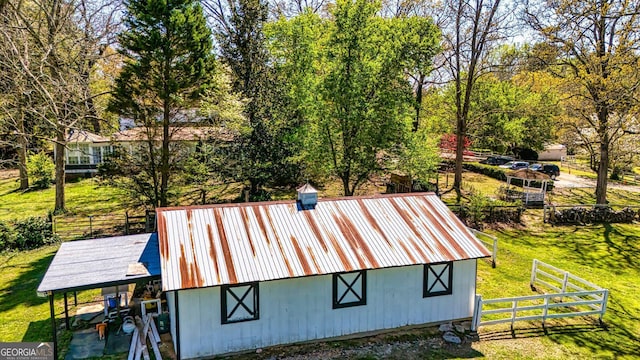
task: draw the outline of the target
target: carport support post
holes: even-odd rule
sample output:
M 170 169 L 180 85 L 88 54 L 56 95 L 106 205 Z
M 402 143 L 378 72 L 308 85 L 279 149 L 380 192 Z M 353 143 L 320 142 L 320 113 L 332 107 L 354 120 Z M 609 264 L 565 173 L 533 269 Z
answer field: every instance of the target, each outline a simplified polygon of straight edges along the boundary
M 54 350 L 54 359 L 58 360 L 58 354 L 57 333 L 56 322 L 55 318 L 54 303 L 54 296 L 53 292 L 49 292 L 49 297 L 50 313 L 52 324 L 52 335 Z
M 65 320 L 65 326 L 66 330 L 70 330 L 69 318 L 68 313 L 68 301 L 67 292 L 65 292 L 64 295 L 64 302 Z

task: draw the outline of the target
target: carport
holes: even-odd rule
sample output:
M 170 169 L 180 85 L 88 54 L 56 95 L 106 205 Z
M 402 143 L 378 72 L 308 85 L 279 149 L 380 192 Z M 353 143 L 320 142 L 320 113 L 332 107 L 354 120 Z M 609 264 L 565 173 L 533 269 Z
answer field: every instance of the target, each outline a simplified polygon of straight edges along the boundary
M 63 243 L 48 268 L 37 290 L 39 296 L 48 296 L 49 300 L 54 348 L 54 358 L 58 358 L 58 353 L 54 303 L 54 294 L 64 294 L 65 320 L 66 325 L 69 330 L 68 304 L 67 293 L 107 287 L 117 287 L 143 280 L 154 280 L 160 278 L 160 262 L 157 233 L 153 233 L 67 242 Z

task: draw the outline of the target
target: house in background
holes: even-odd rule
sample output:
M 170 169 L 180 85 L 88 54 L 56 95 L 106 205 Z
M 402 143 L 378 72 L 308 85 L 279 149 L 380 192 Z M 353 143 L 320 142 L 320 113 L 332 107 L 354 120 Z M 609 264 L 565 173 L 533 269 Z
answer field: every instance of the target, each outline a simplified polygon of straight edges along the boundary
M 135 147 L 148 140 L 150 136 L 161 142 L 161 133 L 151 134 L 146 127 L 134 127 L 117 132 L 110 137 L 106 137 L 83 130 L 71 130 L 67 137 L 67 147 L 65 151 L 65 175 L 70 176 L 91 176 L 97 173 L 99 164 L 103 162 L 109 154 L 112 154 L 115 146 L 120 146 L 132 153 Z M 220 127 L 213 127 L 175 126 L 170 128 L 171 141 L 190 144 L 194 146 L 199 141 L 204 141 L 212 139 L 225 142 L 233 141 L 233 134 Z
M 317 193 L 309 186 L 299 190 L 298 201 L 291 201 L 166 208 L 157 208 L 159 250 L 163 288 L 167 296 L 173 342 L 179 359 L 197 358 L 276 345 L 328 338 L 411 325 L 443 322 L 471 318 L 474 309 L 477 259 L 491 256 L 488 251 L 435 194 L 419 193 L 317 200 Z
M 92 175 L 97 173 L 97 166 L 104 160 L 107 155 L 112 153 L 113 147 L 109 138 L 86 131 L 85 130 L 70 130 L 67 136 L 67 147 L 65 150 L 65 175 L 70 176 L 77 176 Z
M 560 161 L 566 158 L 567 154 L 567 146 L 560 144 L 550 144 L 546 145 L 542 151 L 538 152 L 538 161 Z

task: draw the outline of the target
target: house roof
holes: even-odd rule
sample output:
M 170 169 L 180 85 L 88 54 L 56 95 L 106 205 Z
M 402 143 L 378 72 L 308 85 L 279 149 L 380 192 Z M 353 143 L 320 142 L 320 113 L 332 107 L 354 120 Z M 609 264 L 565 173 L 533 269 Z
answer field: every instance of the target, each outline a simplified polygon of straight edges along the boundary
M 155 233 L 76 241 L 63 243 L 57 252 L 37 290 L 40 293 L 52 292 L 56 293 L 110 286 L 128 284 L 140 279 L 156 277 L 160 277 L 160 259 L 158 251 L 158 237 Z
M 67 143 L 77 142 L 82 143 L 99 143 L 103 142 L 107 143 L 111 140 L 109 138 L 84 130 L 77 129 L 73 129 L 68 132 L 67 137 Z
M 194 141 L 203 140 L 209 138 L 214 138 L 225 141 L 229 141 L 233 140 L 234 135 L 230 131 L 220 127 L 202 126 L 204 127 L 182 126 L 172 126 L 169 130 L 172 141 Z M 136 127 L 118 132 L 113 135 L 113 141 L 141 141 L 148 140 L 147 127 Z M 155 135 L 159 141 L 163 132 L 159 131 Z
M 435 194 L 426 193 L 418 194 L 413 193 L 320 200 L 313 210 L 301 210 L 295 201 L 231 204 L 194 207 L 158 208 L 157 212 L 163 287 L 164 291 L 335 273 L 366 269 L 372 269 L 488 257 L 490 253 Z
M 544 146 L 544 151 L 557 150 L 562 150 L 566 149 L 566 146 L 562 144 L 548 144 Z

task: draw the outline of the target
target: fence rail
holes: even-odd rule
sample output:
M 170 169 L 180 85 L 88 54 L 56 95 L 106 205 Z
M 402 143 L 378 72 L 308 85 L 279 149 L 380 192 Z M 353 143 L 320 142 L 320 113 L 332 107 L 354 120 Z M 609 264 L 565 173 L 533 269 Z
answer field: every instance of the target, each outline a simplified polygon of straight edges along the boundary
M 498 244 L 498 239 L 494 236 L 477 230 L 472 228 L 468 229 L 482 242 L 487 245 L 491 246 L 492 251 L 492 255 L 491 260 L 492 268 L 496 267 Z
M 598 315 L 600 324 L 606 311 L 609 291 L 565 271 L 534 259 L 530 285 L 532 289 L 536 289 L 537 285 L 542 286 L 557 292 L 546 294 L 484 300 L 480 294 L 476 296 L 471 330 L 476 331 L 480 326 L 504 323 L 509 323 L 513 331 L 514 322 L 541 320 L 544 327 L 546 319 L 563 318 L 581 316 Z
M 56 234 L 63 240 L 79 240 L 84 239 L 152 232 L 155 230 L 155 213 L 148 211 L 143 215 L 132 215 L 128 213 L 116 215 L 100 215 L 78 216 L 58 216 L 52 217 L 52 230 Z

